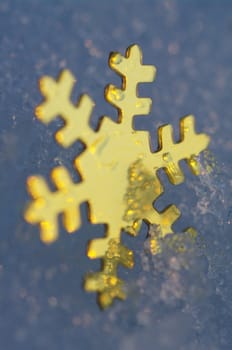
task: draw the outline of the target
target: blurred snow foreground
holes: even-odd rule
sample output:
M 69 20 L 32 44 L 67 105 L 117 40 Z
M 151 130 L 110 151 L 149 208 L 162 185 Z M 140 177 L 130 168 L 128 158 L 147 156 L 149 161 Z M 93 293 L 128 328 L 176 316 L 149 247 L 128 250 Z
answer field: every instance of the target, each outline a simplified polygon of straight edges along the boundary
M 199 159 L 202 169 L 200 177 L 187 182 L 188 191 L 195 192 L 196 198 L 196 205 L 186 205 L 192 216 L 192 222 L 198 231 L 197 235 L 186 232 L 166 236 L 161 243 L 161 252 L 153 256 L 150 251 L 150 240 L 157 228 L 151 226 L 143 250 L 139 252 L 141 267 L 137 280 L 128 285 L 129 296 L 127 303 L 119 303 L 108 312 L 106 329 L 118 339 L 116 348 L 124 350 L 149 349 L 165 350 L 182 349 L 214 350 L 225 349 L 230 349 L 228 329 L 225 325 L 232 317 L 232 307 L 231 290 L 232 284 L 231 263 L 232 250 L 230 234 L 232 218 L 231 199 L 231 185 L 230 174 L 225 167 L 219 167 L 212 155 L 206 152 Z

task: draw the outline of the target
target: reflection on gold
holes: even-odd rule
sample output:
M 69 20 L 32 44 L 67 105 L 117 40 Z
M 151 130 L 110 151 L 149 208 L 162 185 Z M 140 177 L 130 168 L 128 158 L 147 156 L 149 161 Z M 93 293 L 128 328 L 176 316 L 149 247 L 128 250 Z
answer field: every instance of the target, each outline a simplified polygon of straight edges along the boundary
M 154 209 L 153 204 L 154 201 L 163 191 L 162 187 L 158 179 L 155 174 L 155 173 L 151 168 L 149 172 L 143 164 L 142 160 L 137 160 L 129 167 L 128 172 L 128 184 L 124 198 L 126 209 L 123 218 L 126 222 L 133 222 L 132 226 L 125 227 L 124 229 L 126 229 L 132 233 L 136 234 L 140 228 L 141 221 L 146 218 L 148 213 L 152 213 Z M 134 228 L 134 223 L 137 225 Z
M 121 244 L 121 235 L 122 229 L 132 235 L 138 234 L 142 220 L 157 225 L 161 238 L 172 232 L 172 226 L 181 213 L 173 204 L 160 213 L 154 209 L 154 202 L 164 191 L 157 174 L 158 169 L 164 169 L 171 183 L 177 185 L 185 179 L 179 164 L 180 160 L 185 159 L 194 174 L 200 174 L 196 156 L 208 146 L 209 138 L 204 134 L 196 134 L 194 128 L 194 117 L 190 115 L 180 121 L 180 142 L 173 142 L 173 131 L 170 125 L 161 126 L 158 131 L 158 151 L 150 152 L 149 132 L 133 130 L 133 119 L 135 115 L 147 115 L 150 111 L 152 99 L 138 96 L 137 87 L 139 83 L 153 82 L 156 72 L 155 66 L 142 65 L 142 52 L 138 45 L 133 45 L 127 49 L 125 57 L 118 53 L 111 53 L 109 60 L 110 67 L 122 77 L 122 88 L 111 85 L 107 86 L 105 92 L 106 100 L 118 110 L 118 122 L 114 122 L 108 117 L 103 117 L 97 131 L 92 130 L 89 123 L 94 103 L 88 95 L 82 95 L 77 103 L 73 104 L 70 98 L 75 82 L 73 75 L 67 70 L 63 71 L 57 81 L 49 77 L 43 77 L 40 82 L 40 90 L 45 99 L 36 109 L 37 118 L 47 124 L 60 115 L 65 124 L 55 135 L 56 141 L 63 147 L 69 147 L 79 139 L 87 146 L 83 153 L 75 158 L 74 166 L 81 175 L 82 181 L 75 184 L 64 166 L 52 170 L 51 177 L 56 191 L 51 191 L 45 180 L 39 176 L 33 176 L 28 179 L 28 190 L 32 198 L 25 212 L 25 219 L 31 223 L 40 225 L 41 239 L 46 243 L 50 243 L 57 239 L 59 230 L 58 225 L 58 215 L 62 215 L 65 229 L 70 233 L 76 231 L 81 225 L 79 207 L 82 202 L 89 202 L 89 219 L 91 223 L 107 223 L 105 237 L 92 240 L 89 244 L 87 254 L 91 259 L 102 258 L 102 271 L 85 277 L 85 290 L 98 292 L 100 305 L 104 308 L 110 305 L 115 297 L 125 299 L 125 291 L 123 281 L 117 277 L 117 268 L 119 264 L 129 267 L 133 267 L 133 253 Z M 153 245 L 154 252 L 159 249 L 154 240 Z

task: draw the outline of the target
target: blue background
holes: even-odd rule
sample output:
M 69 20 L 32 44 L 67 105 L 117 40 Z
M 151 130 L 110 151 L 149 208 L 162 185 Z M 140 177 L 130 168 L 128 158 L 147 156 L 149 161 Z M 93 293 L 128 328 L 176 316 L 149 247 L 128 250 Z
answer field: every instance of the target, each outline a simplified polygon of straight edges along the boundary
M 167 350 L 171 349 L 230 350 L 232 346 L 231 326 L 232 322 L 232 255 L 231 222 L 232 218 L 231 175 L 232 46 L 232 3 L 228 1 L 155 1 L 151 0 L 93 1 L 41 1 L 37 0 L 11 1 L 0 0 L 0 7 L 0 234 L 0 345 L 4 350 L 79 349 L 118 349 L 123 350 L 148 349 Z M 165 123 L 172 123 L 178 139 L 178 119 L 189 113 L 196 115 L 197 130 L 207 132 L 211 137 L 210 149 L 217 162 L 212 174 L 194 178 L 183 164 L 187 182 L 177 187 L 170 185 L 162 171 L 160 175 L 166 190 L 165 195 L 156 203 L 159 210 L 174 202 L 181 210 L 183 215 L 175 229 L 179 234 L 185 226 L 195 226 L 199 233 L 198 244 L 191 244 L 185 253 L 180 254 L 165 246 L 162 256 L 151 258 L 144 248 L 146 233 L 145 225 L 137 238 L 123 237 L 126 244 L 135 251 L 136 266 L 132 273 L 121 269 L 119 273 L 128 283 L 129 297 L 127 302 L 116 302 L 112 308 L 104 312 L 99 310 L 94 295 L 85 293 L 82 288 L 84 273 L 99 269 L 99 261 L 89 261 L 85 254 L 87 241 L 103 234 L 103 226 L 91 226 L 87 221 L 86 206 L 82 207 L 83 227 L 75 234 L 70 236 L 61 228 L 60 239 L 51 246 L 44 246 L 39 239 L 38 228 L 25 223 L 22 216 L 28 197 L 25 186 L 26 178 L 32 174 L 42 174 L 48 179 L 52 167 L 62 164 L 67 167 L 77 180 L 71 161 L 82 148 L 78 143 L 66 151 L 54 143 L 53 133 L 61 124 L 59 119 L 47 127 L 35 119 L 34 108 L 42 100 L 36 83 L 40 76 L 46 74 L 56 77 L 61 69 L 68 67 L 75 75 L 78 81 L 73 95 L 75 100 L 80 93 L 88 92 L 96 103 L 91 124 L 96 127 L 100 115 L 109 115 L 116 119 L 116 111 L 104 101 L 103 92 L 104 86 L 109 83 L 119 84 L 119 80 L 107 65 L 109 51 L 124 52 L 131 43 L 137 43 L 143 48 L 144 63 L 157 65 L 157 78 L 154 84 L 141 87 L 141 94 L 153 97 L 153 109 L 149 118 L 136 118 L 135 127 L 150 130 L 154 149 L 157 144 L 157 127 Z

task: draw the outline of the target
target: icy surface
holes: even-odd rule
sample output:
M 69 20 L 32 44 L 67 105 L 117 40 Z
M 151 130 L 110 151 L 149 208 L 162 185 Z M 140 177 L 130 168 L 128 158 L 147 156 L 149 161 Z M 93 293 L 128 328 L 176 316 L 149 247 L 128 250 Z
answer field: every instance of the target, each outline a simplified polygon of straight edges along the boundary
M 13 350 L 29 349 L 36 350 L 112 349 L 133 350 L 139 349 L 174 350 L 230 350 L 232 346 L 231 326 L 232 322 L 232 248 L 231 227 L 232 223 L 231 170 L 232 51 L 231 41 L 232 29 L 232 4 L 228 1 L 159 1 L 137 0 L 107 1 L 41 1 L 37 0 L 11 1 L 0 0 L 0 11 L 0 181 L 1 238 L 0 245 L 0 330 L 1 348 Z M 61 229 L 61 238 L 54 244 L 48 247 L 39 242 L 38 229 L 26 224 L 21 217 L 28 198 L 25 188 L 27 175 L 38 173 L 47 177 L 53 166 L 63 164 L 76 176 L 71 164 L 74 157 L 82 148 L 77 144 L 67 151 L 55 144 L 52 135 L 60 124 L 60 120 L 47 127 L 36 120 L 32 111 L 41 99 L 37 86 L 38 77 L 45 74 L 56 76 L 60 69 L 67 67 L 75 74 L 78 82 L 75 93 L 87 92 L 97 102 L 91 125 L 96 126 L 100 115 L 106 114 L 116 118 L 116 112 L 103 100 L 103 88 L 108 83 L 119 83 L 107 66 L 109 51 L 124 51 L 131 43 L 137 43 L 143 48 L 145 64 L 156 64 L 158 72 L 155 84 L 140 88 L 141 93 L 151 96 L 155 104 L 150 117 L 138 118 L 135 123 L 136 128 L 150 129 L 155 149 L 157 127 L 164 123 L 172 123 L 178 138 L 178 118 L 190 112 L 196 116 L 197 130 L 207 132 L 212 138 L 210 149 L 213 155 L 213 172 L 194 178 L 185 165 L 186 180 L 184 184 L 175 187 L 169 184 L 164 174 L 159 173 L 167 191 L 157 203 L 159 210 L 173 202 L 182 210 L 182 216 L 175 228 L 180 238 L 181 249 L 177 249 L 169 236 L 163 243 L 162 254 L 153 257 L 148 253 L 145 224 L 138 238 L 123 236 L 126 244 L 136 252 L 136 266 L 133 272 L 121 269 L 120 273 L 128 282 L 128 302 L 118 302 L 109 310 L 102 312 L 97 307 L 94 295 L 85 293 L 82 288 L 82 278 L 86 271 L 95 270 L 99 267 L 99 261 L 89 261 L 85 255 L 87 241 L 103 233 L 101 225 L 94 227 L 88 224 L 85 206 L 82 211 L 84 224 L 80 231 L 70 237 Z M 197 241 L 189 240 L 182 231 L 188 225 L 198 229 Z M 201 158 L 202 167 L 206 169 L 205 159 Z M 212 160 L 206 157 L 210 165 Z

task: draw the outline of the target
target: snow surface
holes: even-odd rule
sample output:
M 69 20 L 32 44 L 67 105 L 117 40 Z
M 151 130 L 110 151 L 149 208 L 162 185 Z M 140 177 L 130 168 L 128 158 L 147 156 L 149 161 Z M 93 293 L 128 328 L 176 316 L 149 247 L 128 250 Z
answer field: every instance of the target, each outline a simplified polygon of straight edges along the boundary
M 228 1 L 156 1 L 152 0 L 92 1 L 78 1 L 0 0 L 0 193 L 1 233 L 0 254 L 0 336 L 2 349 L 60 350 L 107 349 L 134 350 L 138 349 L 175 350 L 230 350 L 232 346 L 231 326 L 232 322 L 232 240 L 231 236 L 232 214 L 231 179 L 232 125 L 231 120 L 232 100 L 231 96 L 232 86 L 232 3 Z M 185 251 L 180 253 L 170 245 L 170 236 L 163 244 L 163 254 L 153 257 L 146 252 L 146 225 L 136 239 L 123 234 L 123 240 L 136 254 L 136 267 L 131 273 L 120 268 L 120 274 L 128 283 L 129 301 L 117 303 L 109 310 L 101 312 L 96 303 L 94 294 L 88 294 L 81 289 L 85 272 L 99 269 L 99 261 L 89 261 L 85 254 L 87 241 L 102 234 L 103 226 L 92 227 L 87 221 L 86 208 L 82 207 L 83 227 L 78 233 L 70 236 L 61 229 L 60 239 L 48 248 L 39 241 L 38 228 L 26 224 L 21 216 L 28 198 L 25 187 L 26 176 L 39 173 L 47 177 L 53 166 L 63 164 L 69 168 L 75 180 L 76 175 L 71 165 L 74 157 L 82 148 L 78 143 L 67 151 L 55 144 L 52 135 L 60 124 L 59 119 L 48 127 L 36 121 L 33 110 L 41 99 L 37 84 L 38 78 L 45 74 L 56 76 L 61 69 L 67 67 L 76 75 L 78 84 L 74 93 L 75 97 L 82 92 L 88 92 L 96 103 L 92 123 L 96 127 L 99 116 L 106 114 L 115 119 L 117 113 L 103 100 L 103 89 L 106 84 L 120 82 L 106 65 L 109 51 L 124 51 L 131 43 L 137 43 L 143 48 L 145 64 L 156 64 L 158 72 L 156 82 L 140 88 L 141 94 L 151 96 L 154 102 L 151 117 L 136 119 L 135 128 L 149 129 L 152 136 L 153 148 L 157 143 L 156 129 L 163 123 L 172 123 L 178 138 L 178 119 L 187 113 L 195 114 L 197 130 L 207 132 L 211 137 L 210 150 L 216 162 L 212 173 L 195 178 L 184 165 L 186 180 L 183 185 L 170 186 L 165 175 L 160 174 L 166 190 L 164 196 L 156 204 L 160 210 L 170 203 L 176 204 L 182 211 L 182 217 L 175 229 L 183 239 Z M 197 242 L 188 241 L 181 231 L 188 226 L 195 226 L 198 232 Z

